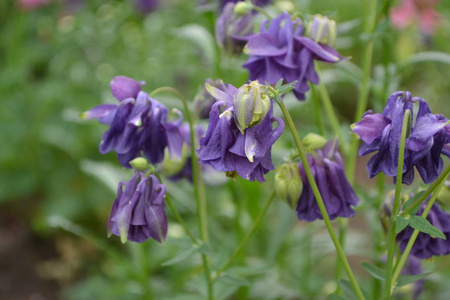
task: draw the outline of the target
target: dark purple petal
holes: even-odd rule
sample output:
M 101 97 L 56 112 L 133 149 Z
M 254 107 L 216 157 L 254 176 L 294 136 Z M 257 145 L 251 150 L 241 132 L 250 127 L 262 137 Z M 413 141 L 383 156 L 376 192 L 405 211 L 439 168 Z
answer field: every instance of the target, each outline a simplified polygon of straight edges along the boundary
M 122 101 L 128 98 L 136 98 L 138 94 L 141 90 L 141 85 L 145 84 L 142 82 L 138 82 L 131 78 L 124 76 L 115 76 L 110 83 L 111 92 L 117 100 Z

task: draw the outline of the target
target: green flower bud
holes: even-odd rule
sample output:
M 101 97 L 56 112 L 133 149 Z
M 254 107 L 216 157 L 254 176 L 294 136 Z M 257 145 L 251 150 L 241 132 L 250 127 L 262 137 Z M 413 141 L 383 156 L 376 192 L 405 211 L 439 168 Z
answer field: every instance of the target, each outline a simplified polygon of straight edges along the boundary
M 336 24 L 334 20 L 331 20 L 324 16 L 320 15 L 315 15 L 312 21 L 308 24 L 307 35 L 318 43 L 325 44 L 329 46 L 333 46 L 335 42 L 336 38 Z
M 302 141 L 305 147 L 310 150 L 321 149 L 326 145 L 327 141 L 325 138 L 317 134 L 313 133 L 310 133 L 304 137 Z
M 234 8 L 234 13 L 239 16 L 241 16 L 245 15 L 250 12 L 253 8 L 253 6 L 251 3 L 243 2 L 237 2 Z
M 243 85 L 238 91 L 234 97 L 234 101 L 235 121 L 237 126 L 243 135 L 246 128 L 258 125 L 265 117 L 270 109 L 271 101 L 269 97 L 265 86 L 258 83 L 258 81 L 253 81 L 249 84 Z
M 444 185 L 441 189 L 438 195 L 437 200 L 441 203 L 445 205 L 450 205 L 450 181 L 446 181 Z
M 278 196 L 284 201 L 294 210 L 296 209 L 299 199 L 303 189 L 303 185 L 297 164 L 292 163 L 290 164 L 284 164 L 279 168 L 275 177 L 275 189 Z
M 144 171 L 148 169 L 150 165 L 149 165 L 148 161 L 145 158 L 139 157 L 130 161 L 129 164 L 134 168 L 139 171 Z
M 182 148 L 181 157 L 177 159 L 171 158 L 168 150 L 166 149 L 164 157 L 164 159 L 160 165 L 159 167 L 159 171 L 166 176 L 173 176 L 181 171 L 185 166 L 189 157 L 190 157 L 190 152 L 189 148 L 185 143 Z

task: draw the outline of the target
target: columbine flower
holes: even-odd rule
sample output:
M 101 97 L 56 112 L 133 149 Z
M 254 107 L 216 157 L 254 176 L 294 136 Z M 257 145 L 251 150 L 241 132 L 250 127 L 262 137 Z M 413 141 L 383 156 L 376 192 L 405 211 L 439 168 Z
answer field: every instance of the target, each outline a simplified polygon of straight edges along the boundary
M 411 250 L 411 254 L 420 259 L 427 259 L 433 256 L 446 255 L 450 253 L 450 214 L 442 210 L 439 205 L 434 203 L 426 219 L 435 227 L 445 234 L 446 240 L 439 238 L 434 238 L 427 234 L 420 232 Z M 397 235 L 397 242 L 399 242 L 401 251 L 403 252 L 410 239 L 414 229 L 408 226 Z M 421 206 L 416 215 L 422 215 L 427 203 L 425 201 Z
M 338 145 L 337 138 L 329 141 L 323 149 L 308 154 L 307 158 L 313 175 L 318 187 L 331 221 L 337 217 L 343 217 L 347 218 L 355 216 L 355 212 L 352 207 L 357 205 L 359 200 L 356 195 L 346 177 L 341 156 L 337 151 Z M 303 164 L 300 162 L 299 167 L 300 175 L 303 182 L 303 189 L 297 207 L 298 220 L 312 221 L 323 218 L 318 206 L 311 187 L 307 178 Z
M 368 171 L 371 178 L 381 172 L 387 175 L 396 177 L 398 160 L 399 144 L 404 114 L 407 109 L 413 111 L 413 102 L 419 102 L 419 108 L 415 122 L 411 122 L 410 130 L 407 135 L 403 171 L 403 183 L 411 184 L 414 178 L 414 167 L 416 167 L 424 182 L 428 184 L 436 180 L 443 167 L 443 162 L 440 157 L 441 153 L 447 155 L 444 146 L 450 142 L 450 125 L 445 124 L 449 121 L 441 115 L 432 114 L 426 101 L 418 97 L 412 97 L 409 92 L 397 92 L 390 96 L 382 114 L 374 113 L 370 110 L 364 114 L 361 121 L 352 125 L 353 131 L 360 136 L 364 143 L 359 150 L 359 155 L 365 155 L 374 151 L 378 151 L 370 160 L 367 166 Z
M 393 26 L 399 29 L 403 29 L 409 26 L 414 23 L 418 23 L 420 28 L 424 33 L 428 35 L 432 35 L 439 24 L 442 18 L 441 14 L 436 11 L 434 7 L 441 0 L 403 0 L 397 6 L 392 8 L 390 16 Z
M 237 55 L 241 53 L 243 48 L 252 34 L 254 29 L 253 16 L 251 12 L 240 15 L 235 12 L 235 3 L 227 3 L 224 8 L 222 13 L 216 23 L 215 30 L 216 40 L 219 45 L 225 50 L 228 55 Z
M 211 94 L 218 100 L 211 109 L 208 129 L 205 137 L 200 140 L 200 149 L 198 150 L 199 162 L 210 165 L 216 170 L 226 172 L 229 174 L 238 174 L 242 177 L 251 181 L 257 180 L 261 182 L 265 181 L 264 176 L 269 170 L 273 170 L 274 166 L 271 160 L 271 147 L 281 134 L 284 128 L 284 124 L 281 119 L 273 117 L 273 106 L 271 103 L 264 118 L 255 123 L 250 125 L 241 132 L 235 120 L 236 109 L 234 105 L 234 100 L 237 96 L 242 97 L 242 91 L 249 93 L 248 89 L 249 85 L 245 85 L 239 90 L 229 84 L 224 92 L 211 86 L 207 87 Z M 262 88 L 260 88 L 261 96 L 261 100 L 268 93 Z M 250 115 L 253 111 L 250 106 L 245 106 L 244 109 Z M 272 127 L 274 122 L 278 122 L 278 126 L 274 129 Z M 255 85 L 258 83 L 252 83 L 250 85 Z
M 173 122 L 167 122 L 168 109 L 163 105 L 154 99 L 150 98 L 148 94 L 140 90 L 141 83 L 129 78 L 123 76 L 119 76 L 114 78 L 110 85 L 113 94 L 119 102 L 119 105 L 107 104 L 100 105 L 87 112 L 82 115 L 83 118 L 88 119 L 96 118 L 101 122 L 110 126 L 110 129 L 103 134 L 101 143 L 99 149 L 103 155 L 111 151 L 116 151 L 119 162 L 125 167 L 130 168 L 129 162 L 134 158 L 141 156 L 141 151 L 154 164 L 161 162 L 164 157 L 164 151 L 167 146 L 171 154 L 177 156 L 181 155 L 182 139 L 179 129 L 182 120 L 181 113 L 179 119 Z
M 167 221 L 164 202 L 165 188 L 154 175 L 146 176 L 141 172 L 137 171 L 128 183 L 120 182 L 118 188 L 117 197 L 114 201 L 108 223 L 108 236 L 114 234 L 120 237 L 124 244 L 127 240 L 137 242 L 143 242 L 149 238 L 152 238 L 160 243 L 165 240 L 167 233 Z
M 300 100 L 305 100 L 305 94 L 309 89 L 308 82 L 319 84 L 319 78 L 314 67 L 314 60 L 335 63 L 343 59 L 334 49 L 327 45 L 318 43 L 308 37 L 303 36 L 304 32 L 304 26 L 302 20 L 298 18 L 293 19 L 288 13 L 284 13 L 271 21 L 265 20 L 261 25 L 260 33 L 251 36 L 244 51 L 250 56 L 243 66 L 249 70 L 249 79 L 272 84 L 276 84 L 282 77 L 285 82 L 297 82 L 294 86 L 294 94 Z
M 214 97 L 207 91 L 206 86 L 209 85 L 214 87 L 220 90 L 225 91 L 227 88 L 221 79 L 218 79 L 214 81 L 211 79 L 206 79 L 202 89 L 198 95 L 194 99 L 196 115 L 201 119 L 208 119 L 210 111 L 213 105 L 216 101 Z

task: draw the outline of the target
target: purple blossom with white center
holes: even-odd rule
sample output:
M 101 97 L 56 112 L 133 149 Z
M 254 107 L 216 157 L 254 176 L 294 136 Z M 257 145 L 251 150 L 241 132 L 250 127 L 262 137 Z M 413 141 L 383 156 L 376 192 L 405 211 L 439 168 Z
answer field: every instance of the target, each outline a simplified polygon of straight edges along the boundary
M 273 116 L 273 107 L 272 102 L 268 111 L 261 122 L 254 126 L 246 128 L 241 132 L 236 124 L 235 117 L 234 99 L 239 90 L 232 85 L 228 85 L 225 91 L 220 90 L 213 87 L 209 87 L 209 91 L 218 101 L 212 106 L 207 133 L 200 141 L 200 149 L 198 150 L 199 162 L 205 164 L 211 165 L 217 171 L 236 173 L 245 179 L 252 181 L 256 180 L 260 182 L 265 182 L 264 174 L 275 168 L 271 160 L 271 147 L 280 136 L 284 128 L 284 122 L 280 119 Z M 272 128 L 275 121 L 279 124 L 276 128 Z
M 253 14 L 249 12 L 243 15 L 239 15 L 235 13 L 235 3 L 227 3 L 218 19 L 217 19 L 215 27 L 215 34 L 217 43 L 225 50 L 228 55 L 237 55 L 241 54 L 243 49 L 249 38 L 254 32 Z
M 319 77 L 315 70 L 314 63 L 315 60 L 331 63 L 337 63 L 344 58 L 335 50 L 330 46 L 316 42 L 311 38 L 303 36 L 304 32 L 304 25 L 301 19 L 297 18 L 293 19 L 288 13 L 284 13 L 271 21 L 266 20 L 261 23 L 260 33 L 251 36 L 244 51 L 250 56 L 243 66 L 249 70 L 249 80 L 257 80 L 261 82 L 267 82 L 272 85 L 277 83 L 282 77 L 285 82 L 292 82 L 297 81 L 293 91 L 298 100 L 305 100 L 305 94 L 309 89 L 308 82 L 319 84 Z
M 442 210 L 440 206 L 436 203 L 434 203 L 426 219 L 435 227 L 441 231 L 446 236 L 446 240 L 439 238 L 431 237 L 430 235 L 420 232 L 411 250 L 411 254 L 420 259 L 427 259 L 433 256 L 446 255 L 450 253 L 450 214 Z M 396 238 L 402 252 L 404 251 L 410 239 L 414 229 L 409 226 L 407 226 L 404 230 L 399 233 Z M 427 204 L 425 201 L 421 206 L 416 215 L 421 216 Z
M 412 97 L 410 92 L 397 92 L 389 97 L 382 114 L 374 113 L 370 110 L 364 114 L 361 121 L 352 125 L 353 131 L 361 137 L 363 144 L 358 152 L 360 156 L 378 151 L 370 160 L 367 166 L 368 171 L 371 178 L 381 172 L 389 176 L 394 176 L 394 181 L 397 174 L 398 154 L 403 119 L 406 109 L 411 110 L 411 123 L 410 130 L 407 134 L 403 172 L 403 183 L 410 185 L 414 179 L 414 167 L 416 167 L 424 182 L 428 184 L 437 179 L 443 166 L 442 154 L 449 156 L 450 154 L 446 147 L 450 141 L 450 126 L 447 119 L 441 115 L 432 114 L 426 101 L 418 97 Z M 413 105 L 416 101 L 420 104 L 415 122 L 414 123 Z
M 323 149 L 308 154 L 307 157 L 313 175 L 331 220 L 337 217 L 343 217 L 347 218 L 355 216 L 355 212 L 352 207 L 357 205 L 359 200 L 346 177 L 341 156 L 337 150 L 338 146 L 337 138 L 328 142 Z M 323 218 L 308 180 L 306 174 L 303 163 L 299 163 L 299 170 L 301 178 L 303 182 L 303 189 L 296 209 L 299 220 L 304 220 L 309 222 Z
M 117 196 L 112 207 L 107 227 L 109 236 L 113 234 L 119 236 L 124 244 L 127 240 L 135 242 L 143 242 L 149 238 L 151 238 L 161 243 L 166 239 L 168 227 L 167 218 L 165 212 L 165 205 L 164 201 L 165 191 L 165 186 L 160 183 L 156 176 L 152 175 L 147 176 L 142 172 L 137 171 L 129 182 L 120 182 L 118 187 Z
M 111 83 L 111 91 L 119 102 L 119 105 L 109 104 L 105 104 L 95 107 L 91 110 L 84 113 L 81 118 L 89 119 L 96 118 L 102 123 L 110 126 L 109 130 L 104 133 L 98 150 L 103 154 L 113 151 L 117 153 L 118 160 L 125 168 L 131 168 L 129 162 L 133 159 L 141 156 L 141 153 L 154 164 L 161 162 L 164 157 L 164 150 L 167 147 L 172 155 L 179 157 L 181 153 L 182 143 L 182 138 L 179 129 L 182 120 L 181 113 L 178 120 L 171 122 L 167 121 L 168 110 L 165 106 L 154 99 L 150 98 L 148 94 L 140 90 L 140 87 L 143 83 L 124 76 L 118 76 L 113 79 Z

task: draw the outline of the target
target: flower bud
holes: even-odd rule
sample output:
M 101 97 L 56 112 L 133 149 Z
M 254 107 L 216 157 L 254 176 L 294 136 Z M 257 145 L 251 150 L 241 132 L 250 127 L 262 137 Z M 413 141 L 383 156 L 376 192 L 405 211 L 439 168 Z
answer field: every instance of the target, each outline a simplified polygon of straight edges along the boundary
M 327 143 L 327 140 L 323 137 L 317 134 L 313 133 L 310 133 L 304 137 L 302 141 L 304 145 L 306 148 L 311 150 L 320 149 L 324 147 Z
M 137 157 L 129 162 L 130 165 L 135 169 L 139 171 L 144 171 L 148 169 L 149 167 L 148 161 L 145 158 L 141 157 Z
M 437 200 L 441 203 L 445 205 L 449 205 L 450 203 L 450 181 L 446 181 L 444 185 L 441 189 L 438 195 Z
M 296 209 L 299 199 L 303 189 L 303 185 L 297 164 L 292 163 L 290 164 L 284 164 L 279 168 L 275 177 L 275 189 L 278 196 L 284 201 L 294 210 Z
M 270 109 L 271 101 L 265 88 L 265 86 L 260 85 L 257 81 L 253 81 L 249 84 L 246 84 L 241 87 L 236 94 L 233 101 L 235 114 L 234 115 L 236 124 L 241 133 L 244 134 L 244 130 L 249 127 L 256 126 L 262 122 Z
M 141 90 L 141 85 L 146 84 L 143 82 L 139 82 L 131 78 L 124 76 L 115 76 L 110 83 L 111 92 L 117 100 L 122 101 L 128 98 L 136 98 L 138 94 Z
M 306 34 L 318 43 L 324 44 L 329 46 L 333 46 L 335 42 L 336 36 L 336 24 L 334 20 L 331 20 L 324 16 L 320 15 L 315 15 L 313 20 L 309 24 L 307 32 Z
M 234 13 L 238 16 L 242 16 L 247 14 L 248 13 L 253 9 L 253 5 L 247 2 L 238 2 L 234 7 Z

